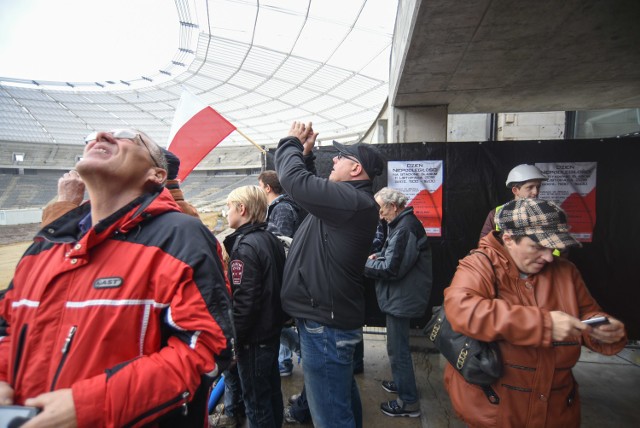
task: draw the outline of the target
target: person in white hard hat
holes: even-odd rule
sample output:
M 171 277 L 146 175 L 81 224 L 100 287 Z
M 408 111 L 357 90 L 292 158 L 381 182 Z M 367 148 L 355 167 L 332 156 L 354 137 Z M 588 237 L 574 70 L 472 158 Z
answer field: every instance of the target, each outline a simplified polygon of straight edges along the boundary
M 527 164 L 520 164 L 512 169 L 509 173 L 506 182 L 506 186 L 511 189 L 515 200 L 527 198 L 537 198 L 543 181 L 547 181 L 547 177 L 536 166 Z M 489 212 L 483 226 L 480 236 L 480 239 L 494 230 L 499 230 L 496 225 L 495 220 L 496 214 L 501 210 L 503 205 L 501 205 Z

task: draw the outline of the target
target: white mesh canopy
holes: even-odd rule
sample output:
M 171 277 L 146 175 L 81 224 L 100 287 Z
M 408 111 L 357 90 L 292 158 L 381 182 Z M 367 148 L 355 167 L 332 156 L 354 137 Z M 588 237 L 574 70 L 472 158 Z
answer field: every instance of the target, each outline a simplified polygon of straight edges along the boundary
M 322 140 L 347 136 L 355 140 L 369 128 L 380 111 L 388 95 L 389 60 L 397 2 L 393 0 L 208 0 L 175 0 L 180 28 L 177 52 L 167 63 L 157 65 L 157 71 L 129 79 L 119 75 L 108 81 L 88 82 L 39 81 L 0 76 L 0 141 L 39 143 L 81 144 L 90 131 L 129 127 L 143 130 L 166 147 L 175 110 L 184 87 L 216 110 L 259 145 L 272 145 L 285 135 L 294 120 L 312 121 Z M 224 141 L 223 145 L 250 144 L 235 131 Z M 154 67 L 145 64 L 144 73 Z

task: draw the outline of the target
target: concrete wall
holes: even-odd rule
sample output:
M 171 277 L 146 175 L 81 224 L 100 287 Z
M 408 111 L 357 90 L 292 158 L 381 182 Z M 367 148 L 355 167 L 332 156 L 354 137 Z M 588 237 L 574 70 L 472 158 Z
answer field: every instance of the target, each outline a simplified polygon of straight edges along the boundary
M 412 108 L 390 108 L 393 113 L 389 119 L 388 134 L 388 142 L 418 142 L 422 141 L 435 142 L 466 142 L 488 141 L 490 137 L 490 114 L 446 114 L 446 107 L 414 107 Z M 565 112 L 544 112 L 542 113 L 503 113 L 497 114 L 497 141 L 503 141 L 551 140 L 564 139 L 565 125 Z M 375 130 L 365 141 L 372 143 L 379 143 Z M 388 112 L 380 117 L 388 118 Z
M 38 208 L 32 209 L 8 210 L 0 210 L 0 225 L 13 225 L 24 224 L 39 223 L 42 218 L 42 209 Z
M 557 112 L 527 113 L 503 113 L 498 115 L 498 128 L 497 136 L 499 141 L 520 140 L 542 140 L 563 139 L 565 128 L 565 111 Z
M 487 141 L 490 136 L 489 128 L 490 114 L 454 114 L 448 116 L 447 131 L 447 141 L 456 142 L 462 142 L 467 141 L 472 142 L 483 141 Z
M 390 104 L 393 106 L 398 88 L 398 80 L 404 67 L 405 62 L 408 49 L 408 44 L 411 39 L 415 27 L 421 0 L 404 0 L 398 2 L 398 8 L 396 16 L 396 21 L 393 40 L 393 44 L 390 61 L 389 86 L 389 96 Z

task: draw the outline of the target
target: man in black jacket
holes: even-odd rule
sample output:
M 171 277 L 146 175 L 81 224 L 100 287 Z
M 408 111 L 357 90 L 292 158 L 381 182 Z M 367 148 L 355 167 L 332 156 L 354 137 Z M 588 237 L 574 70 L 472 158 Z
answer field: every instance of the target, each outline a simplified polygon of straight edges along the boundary
M 311 124 L 294 122 L 287 137 L 280 141 L 275 160 L 277 172 L 283 187 L 296 203 L 310 213 L 299 228 L 288 254 L 281 294 L 283 309 L 296 319 L 300 334 L 306 392 L 315 427 L 362 427 L 362 412 L 358 388 L 353 376 L 353 353 L 356 345 L 362 338 L 362 326 L 364 322 L 365 304 L 362 276 L 378 221 L 378 206 L 373 198 L 372 179 L 383 172 L 384 164 L 378 153 L 370 145 L 358 144 L 347 146 L 334 142 L 338 154 L 333 159 L 333 167 L 328 180 L 316 176 L 312 151 L 318 134 L 313 131 Z

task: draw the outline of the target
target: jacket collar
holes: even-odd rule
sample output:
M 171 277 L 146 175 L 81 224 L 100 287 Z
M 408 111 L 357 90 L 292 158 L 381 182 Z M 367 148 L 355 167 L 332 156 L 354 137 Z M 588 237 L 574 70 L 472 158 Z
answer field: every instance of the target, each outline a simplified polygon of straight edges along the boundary
M 413 213 L 414 209 L 413 207 L 405 207 L 401 213 L 396 216 L 388 225 L 390 228 L 394 228 L 403 217 L 410 215 Z
M 365 191 L 369 193 L 373 194 L 373 184 L 371 180 L 357 180 L 353 181 L 344 181 L 341 183 L 346 183 L 350 185 L 351 185 L 357 189 Z
M 181 211 L 166 188 L 159 192 L 143 194 L 92 227 L 87 233 L 98 236 L 111 236 L 114 232 L 125 233 L 140 225 L 143 221 L 169 211 Z M 45 240 L 61 243 L 77 242 L 84 237 L 78 223 L 90 213 L 91 206 L 88 202 L 65 214 L 38 232 L 35 238 L 36 241 Z
M 236 240 L 241 238 L 243 236 L 249 234 L 258 230 L 266 230 L 267 224 L 265 221 L 260 223 L 247 223 L 241 226 L 228 236 L 224 239 L 223 243 L 227 252 L 230 256 Z

